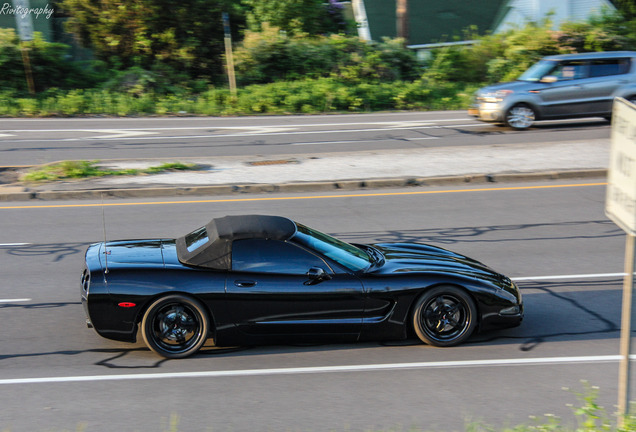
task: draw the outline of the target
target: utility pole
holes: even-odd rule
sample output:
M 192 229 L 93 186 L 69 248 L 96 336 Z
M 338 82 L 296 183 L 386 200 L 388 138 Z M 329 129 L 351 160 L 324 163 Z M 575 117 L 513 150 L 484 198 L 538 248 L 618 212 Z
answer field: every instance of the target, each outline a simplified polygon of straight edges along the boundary
M 396 34 L 398 38 L 404 39 L 404 44 L 406 45 L 409 39 L 408 18 L 408 0 L 396 0 Z
M 229 14 L 223 11 L 222 15 L 224 30 L 224 37 L 226 57 L 227 70 L 230 89 L 233 98 L 236 99 L 237 91 L 233 57 L 232 46 L 232 40 L 231 36 Z

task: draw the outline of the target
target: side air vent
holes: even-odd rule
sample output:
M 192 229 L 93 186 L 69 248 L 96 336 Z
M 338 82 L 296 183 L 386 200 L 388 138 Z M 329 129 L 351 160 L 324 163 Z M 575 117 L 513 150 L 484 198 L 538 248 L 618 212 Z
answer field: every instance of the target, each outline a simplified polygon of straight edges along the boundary
M 82 271 L 81 284 L 83 291 L 87 293 L 89 289 L 90 283 L 90 273 L 87 268 Z

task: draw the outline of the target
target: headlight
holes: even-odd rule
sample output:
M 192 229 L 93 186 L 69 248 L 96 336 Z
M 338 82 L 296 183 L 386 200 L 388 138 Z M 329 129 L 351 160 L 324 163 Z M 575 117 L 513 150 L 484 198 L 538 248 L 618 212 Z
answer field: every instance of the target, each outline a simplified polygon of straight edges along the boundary
M 517 300 L 519 304 L 522 302 L 522 295 L 519 289 L 515 283 L 511 279 L 504 275 L 501 275 L 499 288 L 505 291 L 513 296 Z
M 490 103 L 500 102 L 504 100 L 508 96 L 514 92 L 511 90 L 499 90 L 492 92 L 485 92 L 480 94 L 479 99 L 485 102 Z

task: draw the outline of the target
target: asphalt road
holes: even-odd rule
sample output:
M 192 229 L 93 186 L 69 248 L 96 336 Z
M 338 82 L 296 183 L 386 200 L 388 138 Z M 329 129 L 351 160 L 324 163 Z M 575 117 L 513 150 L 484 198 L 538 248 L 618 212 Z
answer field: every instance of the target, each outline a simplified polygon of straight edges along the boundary
M 345 115 L 235 117 L 134 118 L 2 119 L 0 123 L 0 166 L 31 165 L 70 159 L 167 158 L 315 153 L 389 149 L 406 149 L 430 147 L 565 141 L 580 141 L 609 137 L 609 123 L 599 118 L 562 121 L 540 122 L 530 130 L 521 132 L 476 121 L 462 111 L 416 112 Z
M 412 341 L 383 344 L 276 346 L 222 350 L 206 349 L 192 359 L 167 361 L 155 356 L 140 343 L 131 345 L 103 339 L 86 327 L 79 299 L 79 280 L 85 246 L 102 238 L 102 206 L 97 202 L 3 203 L 0 207 L 0 312 L 3 323 L 0 341 L 0 429 L 9 431 L 72 430 L 100 431 L 169 430 L 172 421 L 182 430 L 244 431 L 407 430 L 412 427 L 432 431 L 462 431 L 466 423 L 478 421 L 500 427 L 533 422 L 528 415 L 558 414 L 568 423 L 575 422 L 568 403 L 577 404 L 576 395 L 563 387 L 583 391 L 582 378 L 601 388 L 599 402 L 613 414 L 617 391 L 619 333 L 624 234 L 603 215 L 605 185 L 598 182 L 547 183 L 350 192 L 322 195 L 265 195 L 186 200 L 106 201 L 104 208 L 107 238 L 175 237 L 220 215 L 250 213 L 282 214 L 353 242 L 412 240 L 436 244 L 471 256 L 518 280 L 524 296 L 527 317 L 519 328 L 474 336 L 466 345 L 447 349 L 434 348 Z

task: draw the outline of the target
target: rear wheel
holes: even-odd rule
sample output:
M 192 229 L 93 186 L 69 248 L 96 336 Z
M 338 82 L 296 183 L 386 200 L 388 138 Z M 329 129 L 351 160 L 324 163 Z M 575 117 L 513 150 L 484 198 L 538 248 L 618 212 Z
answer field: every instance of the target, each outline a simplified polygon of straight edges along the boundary
M 430 290 L 419 298 L 414 308 L 412 320 L 414 330 L 421 341 L 430 345 L 441 347 L 456 346 L 466 340 L 473 332 L 476 326 L 477 316 L 477 310 L 473 299 L 462 289 L 452 286 L 441 286 Z
M 161 356 L 168 358 L 184 358 L 196 353 L 206 341 L 210 325 L 208 316 L 202 304 L 196 300 L 182 295 L 170 295 L 159 299 L 150 305 L 142 320 L 142 336 L 149 348 Z
M 509 109 L 506 113 L 505 118 L 505 124 L 515 129 L 521 130 L 529 128 L 534 122 L 536 117 L 536 113 L 532 107 L 526 104 L 516 104 Z

